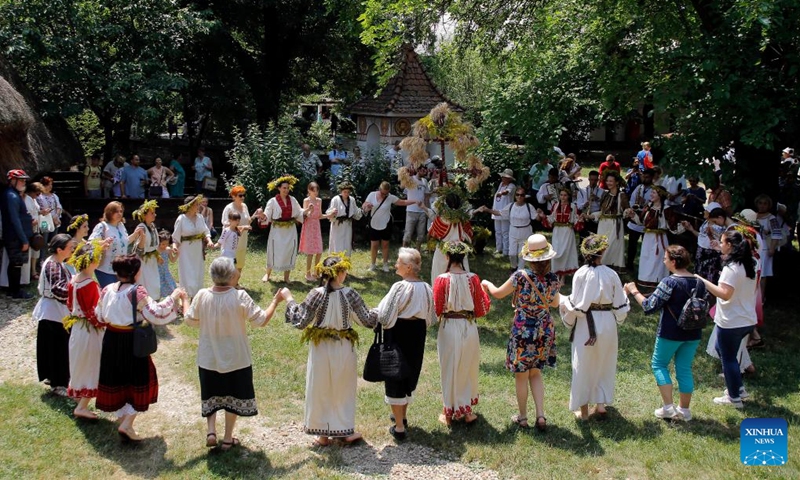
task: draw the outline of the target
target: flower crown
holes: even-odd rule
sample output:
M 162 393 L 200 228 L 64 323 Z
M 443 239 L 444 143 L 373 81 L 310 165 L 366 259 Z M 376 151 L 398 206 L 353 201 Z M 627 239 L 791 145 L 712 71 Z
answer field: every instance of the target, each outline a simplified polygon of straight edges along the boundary
M 352 267 L 350 260 L 350 258 L 345 255 L 345 252 L 335 253 L 332 252 L 328 257 L 318 263 L 315 267 L 316 274 L 322 278 L 332 279 L 339 275 L 343 271 L 349 271 Z M 323 262 L 329 258 L 339 258 L 339 261 L 334 264 L 326 267 Z
M 734 230 L 738 232 L 752 245 L 752 249 L 755 251 L 759 250 L 760 246 L 759 247 L 758 237 L 755 229 L 745 224 L 735 224 L 730 227 Z
M 88 214 L 83 214 L 75 217 L 72 222 L 67 228 L 68 232 L 73 230 L 77 231 L 77 229 L 81 227 L 82 224 L 88 222 Z
M 151 210 L 155 210 L 158 206 L 157 201 L 153 199 L 144 202 L 138 209 L 133 211 L 132 214 L 133 219 L 140 222 L 144 221 L 144 217 L 147 212 Z
M 439 247 L 442 252 L 446 254 L 454 254 L 467 255 L 473 252 L 472 247 L 468 244 L 464 242 L 460 241 L 449 241 L 445 242 L 442 242 Z
M 95 261 L 100 262 L 103 256 L 104 244 L 100 239 L 94 239 L 89 242 L 84 243 L 74 250 L 73 254 L 71 256 L 67 261 L 68 264 L 74 266 L 77 271 L 81 271 L 85 269 Z
M 295 176 L 291 175 L 284 175 L 268 183 L 267 187 L 269 191 L 276 190 L 281 184 L 285 182 L 289 183 L 289 190 L 292 191 L 294 187 L 298 180 Z
M 582 242 L 580 248 L 581 252 L 585 257 L 590 256 L 595 256 L 606 250 L 609 246 L 608 237 L 604 235 L 599 235 L 595 234 L 588 237 Z
M 200 202 L 204 198 L 202 194 L 199 194 L 196 196 L 190 201 L 178 207 L 178 209 L 181 213 L 185 213 L 196 203 Z
M 741 212 L 733 214 L 731 218 L 735 220 L 740 224 L 753 229 L 757 231 L 762 226 L 757 222 L 753 222 L 744 217 Z

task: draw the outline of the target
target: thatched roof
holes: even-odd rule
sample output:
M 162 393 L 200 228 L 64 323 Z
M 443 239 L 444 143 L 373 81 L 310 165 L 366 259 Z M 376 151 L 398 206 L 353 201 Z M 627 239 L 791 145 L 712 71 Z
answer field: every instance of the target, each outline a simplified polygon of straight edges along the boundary
M 20 129 L 25 130 L 31 127 L 34 122 L 34 115 L 24 98 L 4 78 L 0 77 L 0 130 L 13 130 Z
M 37 173 L 68 168 L 72 164 L 84 158 L 82 148 L 69 129 L 63 118 L 51 115 L 45 120 L 37 111 L 37 102 L 32 93 L 24 87 L 10 64 L 0 57 L 0 174 L 4 176 L 6 171 L 15 168 L 22 168 L 32 175 Z

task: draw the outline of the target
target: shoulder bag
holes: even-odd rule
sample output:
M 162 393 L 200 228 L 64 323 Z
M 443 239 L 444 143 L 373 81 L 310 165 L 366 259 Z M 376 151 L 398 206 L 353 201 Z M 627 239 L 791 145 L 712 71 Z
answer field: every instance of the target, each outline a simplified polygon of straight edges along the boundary
M 709 312 L 709 306 L 705 290 L 705 286 L 701 280 L 697 279 L 696 287 L 691 291 L 690 296 L 687 300 L 682 309 L 679 316 L 675 315 L 671 308 L 667 307 L 669 311 L 676 320 L 678 327 L 684 330 L 696 330 L 704 328 L 708 323 L 710 317 Z
M 157 338 L 153 325 L 146 321 L 137 321 L 137 290 L 138 286 L 134 284 L 130 296 L 132 308 L 133 322 L 133 353 L 135 357 L 141 358 L 145 358 L 157 351 Z
M 369 350 L 365 363 L 363 376 L 364 380 L 371 382 L 380 382 L 388 380 L 404 380 L 408 375 L 408 366 L 402 353 L 393 342 L 384 340 L 382 324 L 378 324 L 374 330 L 375 334 L 374 341 Z

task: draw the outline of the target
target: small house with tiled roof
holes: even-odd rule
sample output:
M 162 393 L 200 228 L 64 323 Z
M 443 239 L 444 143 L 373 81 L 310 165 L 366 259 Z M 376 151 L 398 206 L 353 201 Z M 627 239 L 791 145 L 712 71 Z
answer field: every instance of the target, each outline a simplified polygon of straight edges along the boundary
M 413 123 L 430 113 L 430 109 L 443 102 L 448 103 L 453 111 L 463 112 L 464 108 L 448 99 L 437 87 L 426 72 L 417 54 L 410 45 L 405 45 L 402 50 L 400 67 L 397 73 L 376 96 L 366 96 L 349 106 L 348 110 L 356 116 L 357 139 L 362 148 L 368 150 L 393 145 L 395 141 L 404 139 L 411 131 Z M 439 152 L 439 146 L 431 146 L 432 155 Z M 448 151 L 447 158 L 452 155 Z

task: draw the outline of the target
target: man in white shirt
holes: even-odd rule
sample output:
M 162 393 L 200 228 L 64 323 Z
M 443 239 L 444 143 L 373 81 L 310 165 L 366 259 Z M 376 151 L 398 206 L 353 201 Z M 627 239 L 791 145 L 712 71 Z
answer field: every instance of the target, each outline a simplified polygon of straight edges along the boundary
M 104 167 L 102 175 L 103 179 L 103 194 L 104 198 L 115 198 L 120 197 L 119 184 L 114 185 L 114 180 L 119 170 L 129 165 L 121 155 L 118 155 Z
M 423 207 L 427 205 L 428 197 L 430 193 L 427 178 L 427 169 L 421 166 L 412 178 L 416 184 L 416 188 L 409 189 L 405 189 L 405 193 L 408 200 L 415 202 L 407 206 L 405 226 L 403 241 L 403 247 L 408 247 L 414 235 L 416 240 L 417 248 L 425 241 L 427 230 L 427 216 Z
M 649 202 L 650 192 L 653 186 L 654 178 L 655 173 L 653 169 L 645 169 L 642 174 L 642 183 L 636 187 L 632 193 L 630 200 L 630 206 L 638 213 Z M 636 258 L 638 245 L 639 240 L 644 233 L 644 226 L 629 220 L 627 225 L 629 234 L 627 248 L 627 255 L 626 268 L 630 271 L 634 271 L 634 259 Z
M 554 167 L 546 156 L 543 156 L 540 161 L 533 165 L 528 172 L 531 178 L 531 188 L 532 192 L 531 199 L 536 205 L 537 207 L 541 207 L 537 200 L 539 188 L 548 180 L 548 172 Z
M 559 192 L 564 185 L 559 180 L 559 172 L 557 168 L 551 168 L 548 173 L 548 177 L 547 181 L 541 185 L 537 193 L 537 202 L 549 214 L 555 204 L 559 199 Z
M 581 213 L 589 215 L 596 212 L 600 211 L 600 201 L 606 190 L 599 187 L 599 172 L 595 170 L 591 170 L 588 175 L 589 185 L 579 190 L 578 195 L 577 206 Z M 584 221 L 584 228 L 581 232 L 581 236 L 587 236 L 592 233 L 597 233 L 597 223 L 589 218 Z

